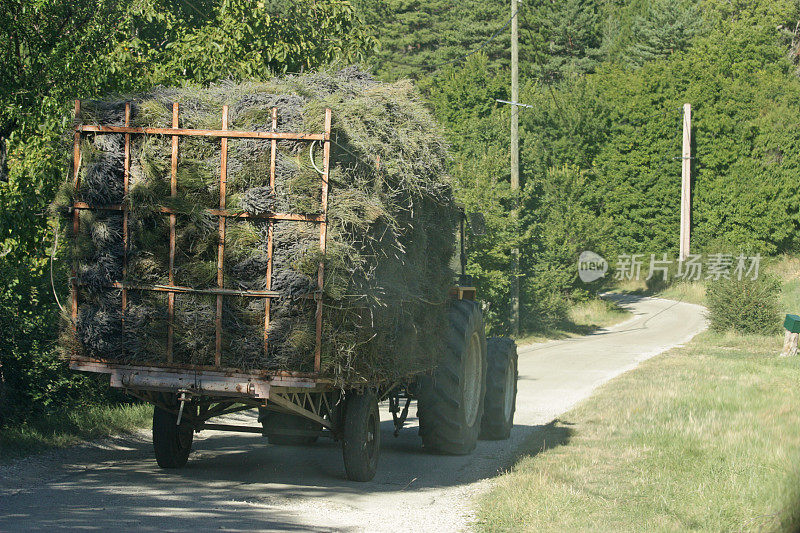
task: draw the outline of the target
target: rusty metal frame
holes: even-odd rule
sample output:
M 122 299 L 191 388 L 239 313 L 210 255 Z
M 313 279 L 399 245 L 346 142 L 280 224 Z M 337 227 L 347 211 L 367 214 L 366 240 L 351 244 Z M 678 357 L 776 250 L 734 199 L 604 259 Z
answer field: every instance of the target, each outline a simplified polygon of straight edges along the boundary
M 322 296 L 324 285 L 324 258 L 326 249 L 331 140 L 331 109 L 325 109 L 324 133 L 293 133 L 277 132 L 277 108 L 272 109 L 272 129 L 268 132 L 228 130 L 228 107 L 223 105 L 220 130 L 179 128 L 179 104 L 174 102 L 172 110 L 172 123 L 170 128 L 146 128 L 130 126 L 131 105 L 127 101 L 125 105 L 125 127 L 80 124 L 81 100 L 75 100 L 75 116 L 73 178 L 76 199 L 73 205 L 73 232 L 76 237 L 80 230 L 80 210 L 121 211 L 123 219 L 123 280 L 110 283 L 108 287 L 121 289 L 123 330 L 129 290 L 167 292 L 168 318 L 166 368 L 209 368 L 196 365 L 173 365 L 174 327 L 174 306 L 176 294 L 196 293 L 216 295 L 215 352 L 213 371 L 224 371 L 229 378 L 236 369 L 222 368 L 222 309 L 224 296 L 265 298 L 264 333 L 264 350 L 268 351 L 268 333 L 270 321 L 270 300 L 281 295 L 271 289 L 274 223 L 287 221 L 317 223 L 320 228 L 319 243 L 323 258 L 318 267 L 316 294 L 312 295 L 316 303 L 315 317 L 316 335 L 314 354 L 314 377 L 320 372 L 322 336 Z M 175 285 L 174 273 L 177 217 L 178 212 L 168 207 L 161 207 L 160 212 L 169 215 L 169 264 L 167 285 L 148 285 L 127 283 L 129 236 L 128 219 L 129 211 L 136 208 L 130 204 L 129 191 L 131 135 L 167 135 L 171 138 L 170 195 L 175 198 L 178 192 L 177 175 L 179 160 L 179 140 L 181 136 L 194 136 L 219 138 L 221 142 L 221 169 L 219 185 L 219 208 L 206 208 L 207 212 L 219 218 L 219 241 L 217 261 L 218 274 L 216 289 L 200 289 Z M 260 214 L 230 211 L 226 208 L 227 170 L 227 150 L 229 138 L 271 139 L 270 154 L 270 187 L 275 191 L 275 172 L 278 140 L 321 141 L 323 145 L 323 170 L 321 178 L 321 209 L 318 215 L 302 215 L 290 213 L 272 213 Z M 228 218 L 256 218 L 266 220 L 268 225 L 268 246 L 267 291 L 243 291 L 224 288 L 223 270 L 226 223 Z M 122 205 L 93 206 L 78 200 L 80 183 L 81 150 L 80 143 L 83 134 L 124 134 L 124 200 Z M 158 372 L 164 371 L 163 363 L 149 367 L 116 366 L 113 360 L 99 361 L 74 355 L 71 359 L 71 367 L 80 370 L 112 373 L 112 386 L 123 385 L 121 381 L 114 385 L 115 377 L 131 379 L 130 369 L 141 369 L 134 375 L 157 379 Z M 73 331 L 76 326 L 80 283 L 77 276 L 77 265 L 73 263 L 71 283 Z M 290 375 L 291 373 L 271 373 L 270 379 Z M 204 377 L 214 377 L 208 369 Z

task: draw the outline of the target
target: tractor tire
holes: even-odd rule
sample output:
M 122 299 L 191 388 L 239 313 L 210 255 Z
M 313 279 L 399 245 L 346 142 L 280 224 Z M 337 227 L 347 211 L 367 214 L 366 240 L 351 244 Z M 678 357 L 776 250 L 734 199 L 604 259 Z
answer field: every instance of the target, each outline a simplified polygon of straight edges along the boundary
M 180 426 L 177 425 L 177 414 L 162 409 L 156 406 L 154 409 L 153 418 L 152 434 L 155 457 L 159 467 L 167 469 L 181 468 L 186 465 L 191 451 L 194 431 L 192 425 L 183 419 Z M 196 407 L 187 403 L 184 409 L 184 415 L 190 415 Z
M 380 416 L 377 397 L 372 391 L 366 391 L 362 393 L 350 393 L 346 399 L 343 432 L 343 457 L 347 478 L 352 481 L 366 482 L 372 480 L 376 473 L 380 450 L 381 435 L 380 430 Z
M 453 300 L 449 313 L 449 331 L 447 335 L 446 347 L 433 374 L 422 376 L 418 384 L 418 415 L 420 426 L 419 433 L 427 450 L 440 453 L 459 455 L 471 453 L 476 445 L 483 416 L 487 366 L 485 333 L 481 312 L 477 303 L 466 300 Z
M 487 357 L 488 361 L 487 380 L 484 410 L 481 426 L 480 439 L 487 440 L 504 440 L 510 437 L 516 405 L 517 383 L 518 371 L 517 367 L 518 359 L 516 343 L 511 339 L 502 337 L 487 338 Z
M 259 408 L 259 419 L 270 444 L 290 446 L 309 445 L 315 443 L 319 437 L 312 436 L 270 434 L 272 430 L 308 430 L 317 431 L 323 428 L 315 422 L 297 415 L 272 411 L 263 408 Z

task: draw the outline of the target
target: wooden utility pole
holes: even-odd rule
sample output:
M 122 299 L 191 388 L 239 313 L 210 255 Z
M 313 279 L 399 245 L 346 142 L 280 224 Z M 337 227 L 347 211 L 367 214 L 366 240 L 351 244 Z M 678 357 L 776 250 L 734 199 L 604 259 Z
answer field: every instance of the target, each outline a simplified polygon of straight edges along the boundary
M 683 127 L 682 170 L 681 209 L 680 243 L 679 260 L 684 261 L 690 253 L 691 211 L 691 103 L 684 104 Z
M 519 148 L 518 125 L 518 105 L 519 98 L 518 75 L 518 14 L 520 0 L 511 0 L 511 99 L 513 103 L 511 107 L 511 188 L 516 192 L 519 188 Z M 513 269 L 512 290 L 512 306 L 511 311 L 513 332 L 515 336 L 519 334 L 520 321 L 519 304 L 519 248 L 515 247 L 512 251 L 514 265 Z M 518 230 L 518 205 L 513 212 L 514 227 Z

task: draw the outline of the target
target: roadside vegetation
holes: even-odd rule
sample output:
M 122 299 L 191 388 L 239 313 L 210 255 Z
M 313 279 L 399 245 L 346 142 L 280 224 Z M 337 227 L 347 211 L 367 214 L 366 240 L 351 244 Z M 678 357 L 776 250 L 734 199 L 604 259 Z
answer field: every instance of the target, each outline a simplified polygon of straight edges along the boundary
M 781 345 L 780 337 L 705 332 L 688 345 L 645 362 L 641 366 L 600 388 L 593 396 L 565 415 L 556 423 L 572 434 L 564 445 L 532 450 L 508 473 L 500 477 L 494 489 L 480 501 L 477 530 L 625 531 L 658 530 L 743 531 L 796 531 L 800 524 L 800 496 L 797 492 L 800 461 L 800 358 L 777 358 Z
M 800 357 L 778 358 L 782 343 L 781 334 L 742 334 L 731 328 L 703 332 L 687 345 L 644 362 L 640 366 L 607 384 L 556 423 L 571 435 L 563 444 L 550 446 L 538 444 L 479 501 L 477 530 L 517 530 L 522 523 L 526 530 L 642 530 L 763 531 L 797 531 L 800 527 L 800 386 Z M 768 274 L 781 277 L 783 289 L 779 305 L 782 311 L 800 313 L 800 260 L 784 257 L 766 266 Z M 698 285 L 687 285 L 671 294 L 699 294 Z M 781 317 L 776 312 L 772 323 L 764 326 L 772 330 Z M 658 294 L 670 295 L 670 287 Z
M 149 425 L 152 419 L 152 405 L 138 403 L 115 405 L 102 405 L 91 403 L 79 408 L 38 417 L 29 422 L 12 425 L 0 430 L 0 463 L 7 462 L 30 454 L 77 444 L 87 440 L 118 434 L 131 432 Z
M 612 326 L 625 320 L 630 317 L 630 313 L 612 301 L 596 298 L 578 302 L 570 305 L 565 318 L 556 323 L 551 327 L 543 328 L 517 338 L 517 344 L 521 345 L 589 334 L 606 327 Z

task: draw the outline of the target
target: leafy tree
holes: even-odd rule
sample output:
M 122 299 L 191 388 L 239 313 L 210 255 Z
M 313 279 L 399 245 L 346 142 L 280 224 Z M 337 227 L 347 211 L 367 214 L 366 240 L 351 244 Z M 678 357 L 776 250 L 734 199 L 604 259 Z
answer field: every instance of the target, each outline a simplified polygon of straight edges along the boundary
M 444 126 L 452 147 L 453 159 L 451 170 L 456 183 L 456 194 L 468 212 L 482 212 L 486 220 L 486 234 L 470 236 L 468 273 L 474 277 L 483 301 L 489 303 L 484 315 L 492 332 L 507 331 L 509 324 L 513 263 L 511 249 L 521 244 L 517 228 L 508 222 L 517 197 L 510 185 L 508 124 L 510 119 L 508 110 L 498 104 L 495 99 L 508 99 L 508 94 L 505 80 L 497 76 L 486 54 L 478 53 L 467 59 L 463 66 L 449 67 L 438 77 L 428 81 L 427 89 L 436 116 Z
M 418 78 L 434 72 L 440 67 L 447 66 L 480 46 L 509 19 L 508 4 L 499 0 L 484 1 L 468 0 L 456 3 L 451 0 L 432 0 L 425 2 L 417 0 L 389 0 L 381 2 L 366 0 L 354 0 L 354 5 L 363 16 L 368 26 L 374 28 L 380 42 L 380 48 L 372 59 L 376 71 L 384 78 L 393 79 L 404 77 Z M 481 51 L 485 53 L 493 65 L 508 64 L 508 30 L 484 45 Z
M 677 251 L 679 223 L 681 125 L 683 102 L 693 103 L 694 157 L 693 235 L 695 249 L 750 250 L 765 253 L 794 250 L 798 245 L 798 196 L 794 183 L 798 163 L 797 152 L 800 86 L 774 22 L 792 18 L 797 12 L 774 13 L 753 8 L 748 16 L 740 10 L 736 17 L 718 20 L 714 10 L 708 12 L 707 32 L 696 38 L 690 48 L 661 60 L 649 61 L 636 71 L 609 64 L 588 77 L 555 88 L 532 87 L 525 95 L 526 101 L 535 103 L 536 109 L 522 115 L 528 135 L 523 152 L 523 162 L 533 172 L 543 176 L 546 166 L 571 164 L 600 177 L 591 187 L 596 188 L 601 214 L 614 222 L 606 238 L 624 251 L 633 252 Z
M 580 253 L 587 249 L 609 258 L 615 250 L 614 243 L 607 238 L 612 229 L 611 220 L 603 214 L 600 194 L 599 179 L 593 172 L 581 169 L 573 165 L 563 165 L 549 168 L 544 175 L 531 177 L 528 187 L 530 196 L 537 198 L 536 215 L 523 217 L 526 227 L 536 229 L 536 247 L 523 256 L 524 288 L 524 324 L 528 330 L 555 326 L 566 317 L 568 301 L 595 293 L 606 285 L 601 281 L 588 285 L 579 280 L 575 266 Z

